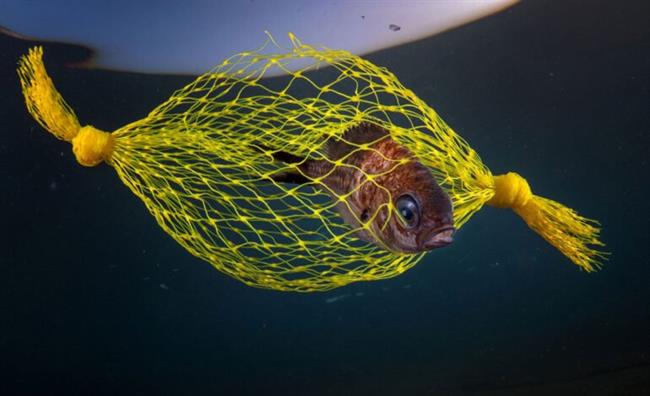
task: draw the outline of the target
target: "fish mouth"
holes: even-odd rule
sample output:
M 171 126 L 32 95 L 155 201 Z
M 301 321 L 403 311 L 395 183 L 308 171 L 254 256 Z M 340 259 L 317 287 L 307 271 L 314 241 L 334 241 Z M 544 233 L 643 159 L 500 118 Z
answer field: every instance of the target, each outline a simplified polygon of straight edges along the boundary
M 424 242 L 423 248 L 427 250 L 443 247 L 448 245 L 452 243 L 453 239 L 452 237 L 456 230 L 453 226 L 445 226 L 440 228 L 432 230 Z

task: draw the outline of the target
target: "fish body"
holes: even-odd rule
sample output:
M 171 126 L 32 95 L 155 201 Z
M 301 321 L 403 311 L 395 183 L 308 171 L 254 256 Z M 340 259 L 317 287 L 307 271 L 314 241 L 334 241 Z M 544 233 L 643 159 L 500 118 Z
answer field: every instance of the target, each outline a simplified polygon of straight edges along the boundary
M 449 197 L 438 184 L 429 169 L 419 162 L 407 148 L 391 139 L 389 132 L 379 126 L 369 123 L 363 123 L 346 131 L 341 138 L 329 140 L 325 148 L 326 159 L 305 159 L 283 152 L 275 152 L 274 159 L 288 163 L 294 163 L 297 172 L 285 172 L 274 177 L 275 181 L 294 183 L 316 183 L 339 201 L 337 208 L 343 219 L 352 226 L 360 230 L 356 233 L 360 238 L 392 251 L 404 253 L 417 253 L 448 245 L 454 232 L 452 203 Z M 390 202 L 395 210 L 390 210 Z

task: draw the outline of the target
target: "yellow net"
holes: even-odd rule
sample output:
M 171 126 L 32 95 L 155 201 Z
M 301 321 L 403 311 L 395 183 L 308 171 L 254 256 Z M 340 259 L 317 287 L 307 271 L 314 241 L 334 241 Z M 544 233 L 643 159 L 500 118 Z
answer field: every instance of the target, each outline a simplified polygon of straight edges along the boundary
M 514 173 L 493 177 L 472 148 L 440 119 L 436 112 L 405 87 L 389 71 L 348 52 L 304 45 L 291 34 L 292 47 L 284 50 L 271 39 L 260 49 L 235 55 L 180 90 L 144 118 L 109 133 L 87 126 L 82 128 L 73 112 L 55 89 L 42 64 L 42 48 L 34 48 L 20 60 L 19 73 L 28 110 L 41 125 L 57 137 L 71 142 L 78 161 L 87 167 L 105 161 L 114 167 L 122 181 L 141 199 L 163 229 L 192 254 L 211 263 L 217 269 L 249 285 L 264 288 L 305 292 L 331 289 L 357 281 L 391 278 L 411 268 L 425 254 L 398 252 L 359 237 L 360 232 L 377 233 L 370 225 L 382 213 L 387 219 L 396 214 L 395 198 L 380 180 L 406 160 L 387 159 L 395 165 L 374 173 L 361 169 L 363 184 L 370 183 L 388 196 L 384 205 L 372 213 L 370 220 L 344 221 L 340 209 L 354 191 L 336 192 L 319 177 L 304 173 L 298 163 L 277 161 L 280 152 L 308 160 L 329 161 L 331 169 L 348 166 L 344 158 L 329 158 L 326 145 L 328 141 L 345 139 L 345 131 L 367 122 L 389 132 L 391 139 L 407 148 L 433 175 L 452 200 L 454 224 L 459 229 L 484 203 L 514 209 L 532 228 L 585 271 L 594 271 L 605 254 L 594 248 L 600 245 L 598 224 L 553 201 L 533 195 L 526 181 Z M 276 175 L 300 173 L 307 183 L 282 183 Z M 353 147 L 352 152 L 373 150 L 373 143 L 345 142 Z M 286 72 L 288 78 L 262 79 L 276 69 Z

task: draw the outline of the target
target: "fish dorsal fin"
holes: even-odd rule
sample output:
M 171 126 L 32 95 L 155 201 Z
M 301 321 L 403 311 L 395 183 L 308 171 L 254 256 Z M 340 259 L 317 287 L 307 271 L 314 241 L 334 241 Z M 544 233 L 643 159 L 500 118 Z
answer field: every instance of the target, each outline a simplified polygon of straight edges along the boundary
M 388 131 L 382 127 L 369 122 L 361 122 L 361 123 L 348 129 L 343 135 L 343 139 L 351 143 L 358 144 L 363 144 L 373 142 L 381 139 L 384 137 L 389 135 Z
M 375 142 L 387 137 L 390 135 L 388 131 L 382 127 L 369 122 L 363 122 L 346 130 L 340 138 L 328 141 L 327 146 L 327 154 L 329 159 L 336 160 L 342 158 L 354 150 L 358 149 L 360 145 Z

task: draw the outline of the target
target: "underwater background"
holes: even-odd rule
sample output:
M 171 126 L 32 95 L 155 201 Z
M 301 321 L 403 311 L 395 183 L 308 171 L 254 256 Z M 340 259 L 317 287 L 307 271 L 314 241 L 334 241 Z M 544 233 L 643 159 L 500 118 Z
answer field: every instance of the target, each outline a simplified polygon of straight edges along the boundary
M 69 144 L 52 139 L 26 113 L 15 70 L 18 57 L 34 44 L 0 35 L 0 117 L 4 137 L 0 141 L 0 283 L 0 395 L 62 394 L 261 395 L 534 395 L 551 394 L 650 395 L 650 234 L 648 158 L 650 154 L 650 7 L 646 1 L 571 1 L 564 2 L 528 1 L 496 15 L 440 35 L 366 56 L 394 73 L 470 143 L 494 173 L 516 170 L 529 180 L 535 192 L 561 202 L 602 223 L 602 238 L 612 254 L 601 271 L 586 275 L 533 232 L 513 213 L 487 207 L 478 213 L 456 235 L 453 245 L 430 253 L 410 271 L 392 280 L 355 284 L 324 293 L 303 294 L 251 289 L 190 255 L 161 230 L 141 202 L 123 185 L 109 166 L 83 168 L 76 163 Z M 58 88 L 84 122 L 109 131 L 140 118 L 192 79 L 187 77 L 146 75 L 70 68 L 64 65 L 87 55 L 82 48 L 45 43 L 46 64 Z

